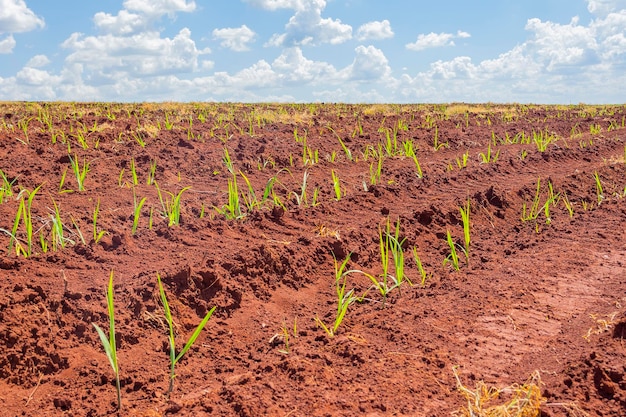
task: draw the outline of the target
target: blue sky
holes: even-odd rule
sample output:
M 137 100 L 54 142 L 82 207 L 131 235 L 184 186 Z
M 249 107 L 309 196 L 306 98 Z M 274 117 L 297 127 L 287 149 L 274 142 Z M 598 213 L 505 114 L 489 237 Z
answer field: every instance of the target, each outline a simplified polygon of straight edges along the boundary
M 154 101 L 188 101 L 385 102 L 389 103 L 426 102 L 620 103 L 626 103 L 626 0 L 484 0 L 473 2 L 465 0 L 432 1 L 374 0 L 124 0 L 100 2 L 79 0 L 0 0 L 0 100 Z

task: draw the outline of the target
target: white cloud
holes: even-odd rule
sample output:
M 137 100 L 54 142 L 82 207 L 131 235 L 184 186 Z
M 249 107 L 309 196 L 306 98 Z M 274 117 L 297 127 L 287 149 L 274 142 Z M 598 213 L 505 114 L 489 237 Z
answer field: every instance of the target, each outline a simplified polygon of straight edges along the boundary
M 626 75 L 623 70 L 626 65 L 626 10 L 621 10 L 593 20 L 586 26 L 580 25 L 578 18 L 573 18 L 567 25 L 536 19 L 529 19 L 525 28 L 531 34 L 527 40 L 495 58 L 475 63 L 468 57 L 457 57 L 448 61 L 438 61 L 431 64 L 429 69 L 413 76 L 405 75 L 400 78 L 398 88 L 391 94 L 427 101 L 449 101 L 453 100 L 476 101 L 565 102 L 622 102 Z
M 0 54 L 6 54 L 11 53 L 13 52 L 13 48 L 16 46 L 16 42 L 12 35 L 8 35 L 5 39 L 0 39 Z
M 280 79 L 290 84 L 317 82 L 327 81 L 331 82 L 336 78 L 337 72 L 334 66 L 325 62 L 313 61 L 305 58 L 300 48 L 296 47 L 284 49 L 280 56 L 273 61 L 272 66 L 273 70 L 280 75 Z
M 322 12 L 326 6 L 326 0 L 246 0 L 251 4 L 268 10 L 287 9 L 293 9 L 295 13 L 285 26 L 286 32 L 281 34 L 274 34 L 265 46 L 282 46 L 287 47 L 294 46 L 317 45 L 328 43 L 333 44 L 340 44 L 352 38 L 352 26 L 342 23 L 340 19 L 322 18 Z
M 131 13 L 126 10 L 122 10 L 115 16 L 103 12 L 99 12 L 94 15 L 94 23 L 98 29 L 106 33 L 109 33 L 117 35 L 128 35 L 146 27 L 146 17 L 135 13 Z
M 279 9 L 292 9 L 298 11 L 306 10 L 312 6 L 317 7 L 321 9 L 325 8 L 326 4 L 326 0 L 245 0 L 246 2 L 258 7 L 273 11 Z
M 382 50 L 378 49 L 371 45 L 366 47 L 361 45 L 355 49 L 356 55 L 354 61 L 348 68 L 350 80 L 359 81 L 368 81 L 377 80 L 386 77 L 391 73 L 391 69 L 385 56 Z
M 105 79 L 122 76 L 129 77 L 138 77 L 179 72 L 191 72 L 197 69 L 199 56 L 209 51 L 199 51 L 191 37 L 191 32 L 185 28 L 172 38 L 161 38 L 158 32 L 144 32 L 126 37 L 121 37 L 110 35 L 84 37 L 81 33 L 73 33 L 61 46 L 74 51 L 65 59 L 69 63 L 81 63 L 84 68 Z
M 154 28 L 161 17 L 167 15 L 174 18 L 174 12 L 192 12 L 196 7 L 194 1 L 178 0 L 124 0 L 124 8 L 115 15 L 101 12 L 94 15 L 94 22 L 101 35 L 87 36 L 81 33 L 73 33 L 60 46 L 71 51 L 65 60 L 66 66 L 72 67 L 74 71 L 80 71 L 81 80 L 94 85 L 115 85 L 126 94 L 136 90 L 140 84 L 132 81 L 148 77 L 155 77 L 178 73 L 190 73 L 213 65 L 210 61 L 198 62 L 199 57 L 210 52 L 208 48 L 200 51 L 191 37 L 190 29 L 182 28 L 174 37 L 161 37 L 160 31 Z M 119 79 L 125 79 L 127 84 L 122 87 Z
M 245 25 L 240 26 L 242 27 L 235 28 L 214 29 L 212 33 L 214 38 L 221 39 L 220 45 L 238 52 L 250 50 L 248 44 L 254 41 L 256 35 L 254 31 L 253 31 Z
M 43 55 L 36 55 L 30 59 L 26 65 L 28 67 L 34 68 L 38 68 L 43 67 L 47 65 L 51 62 L 49 58 L 47 56 Z
M 455 45 L 453 39 L 460 38 L 469 38 L 470 34 L 463 31 L 458 31 L 457 34 L 445 33 L 441 33 L 437 34 L 433 32 L 426 34 L 419 34 L 416 42 L 412 43 L 406 44 L 407 49 L 415 51 L 419 51 L 430 48 L 442 47 Z
M 26 32 L 41 28 L 45 25 L 44 20 L 36 15 L 32 10 L 28 8 L 24 0 L 0 0 L 0 33 L 13 33 Z
M 525 29 L 534 33 L 534 39 L 528 42 L 528 44 L 538 61 L 544 64 L 549 72 L 561 66 L 566 66 L 596 63 L 598 59 L 596 51 L 598 46 L 591 27 L 578 26 L 578 18 L 573 18 L 569 24 L 563 25 L 547 21 L 543 22 L 536 18 L 529 20 Z
M 610 13 L 621 10 L 626 9 L 626 0 L 587 0 L 588 5 L 587 8 L 590 13 L 604 17 Z
M 172 16 L 177 12 L 192 12 L 197 9 L 194 0 L 186 1 L 188 0 L 125 0 L 123 4 L 125 9 L 137 12 L 148 16 L 159 17 L 166 15 Z
M 388 39 L 394 36 L 389 20 L 384 20 L 382 21 L 374 21 L 361 25 L 358 29 L 356 33 L 356 38 L 360 41 L 369 40 Z

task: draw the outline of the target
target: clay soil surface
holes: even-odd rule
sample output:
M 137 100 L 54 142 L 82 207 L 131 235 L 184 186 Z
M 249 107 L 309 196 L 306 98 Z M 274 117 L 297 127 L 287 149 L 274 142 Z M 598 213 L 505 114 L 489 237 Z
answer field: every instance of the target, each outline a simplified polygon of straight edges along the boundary
M 501 389 L 540 376 L 541 416 L 626 416 L 626 221 L 625 106 L 425 105 L 313 105 L 0 103 L 0 168 L 4 176 L 0 208 L 0 416 L 102 416 L 116 414 L 115 377 L 93 323 L 108 331 L 106 287 L 113 272 L 116 334 L 123 416 L 448 416 L 467 405 L 454 374 L 471 391 L 481 382 Z M 176 363 L 173 393 L 167 395 L 170 374 L 168 332 L 157 284 L 159 273 L 172 311 L 178 352 L 210 308 L 217 308 L 189 351 Z M 335 258 L 340 266 L 349 256 L 345 278 L 345 291 L 359 298 L 349 308 L 331 337 L 316 319 L 333 329 L 338 309 Z M 462 209 L 469 203 L 470 242 L 466 257 Z M 383 275 L 380 238 L 390 250 L 388 276 Z M 403 271 L 394 268 L 393 248 L 406 276 L 400 287 L 391 288 Z M 386 300 L 366 274 L 390 287 Z M 174 211 L 180 195 L 179 224 L 165 212 Z M 455 269 L 448 233 L 459 258 Z M 84 179 L 82 192 L 72 165 Z M 32 223 L 31 248 L 25 218 Z M 94 233 L 94 210 L 100 201 Z

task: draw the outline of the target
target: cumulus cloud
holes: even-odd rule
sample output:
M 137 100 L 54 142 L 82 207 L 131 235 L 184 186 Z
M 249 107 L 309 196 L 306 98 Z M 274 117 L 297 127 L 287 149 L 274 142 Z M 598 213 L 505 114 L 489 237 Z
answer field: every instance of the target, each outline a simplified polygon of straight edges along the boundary
M 160 31 L 156 27 L 160 18 L 167 15 L 172 17 L 175 12 L 191 12 L 195 10 L 195 2 L 184 0 L 124 0 L 123 8 L 115 15 L 101 12 L 94 15 L 94 23 L 100 34 L 89 36 L 79 33 L 73 33 L 60 45 L 71 52 L 65 59 L 66 65 L 80 71 L 85 80 L 93 85 L 118 84 L 120 79 L 140 79 L 144 77 L 154 77 L 177 73 L 191 73 L 201 67 L 206 68 L 212 65 L 211 61 L 199 63 L 199 57 L 211 51 L 207 49 L 199 50 L 191 36 L 190 30 L 184 27 L 173 37 L 162 37 Z M 126 92 L 133 91 L 133 87 L 128 84 Z
M 607 8 L 607 15 L 592 20 L 588 25 L 580 25 L 577 16 L 566 25 L 533 18 L 528 20 L 525 28 L 530 34 L 527 40 L 494 58 L 474 63 L 470 57 L 457 57 L 448 61 L 438 61 L 431 64 L 429 69 L 412 76 L 406 74 L 400 78 L 397 94 L 407 97 L 416 97 L 422 100 L 502 101 L 565 102 L 590 101 L 601 102 L 618 102 L 623 100 L 623 86 L 626 79 L 623 69 L 626 65 L 626 9 L 612 12 Z M 609 3 L 614 5 L 618 2 L 596 2 L 608 7 Z
M 311 7 L 314 3 L 318 8 L 323 9 L 326 4 L 326 0 L 245 0 L 246 2 L 255 6 L 260 7 L 264 9 L 273 11 L 279 9 L 292 9 L 297 11 L 301 11 Z
M 239 52 L 250 50 L 248 44 L 254 41 L 256 36 L 255 32 L 245 25 L 240 26 L 242 27 L 235 28 L 214 29 L 212 33 L 214 38 L 221 40 L 220 45 L 231 50 Z
M 165 15 L 174 16 L 176 12 L 193 12 L 196 8 L 195 1 L 191 0 L 190 1 L 184 0 L 125 0 L 123 4 L 125 9 L 149 16 L 160 17 Z
M 32 31 L 38 28 L 42 28 L 45 24 L 43 19 L 35 15 L 33 11 L 29 9 L 24 0 L 0 0 L 0 33 L 16 33 Z
M 28 67 L 34 68 L 38 68 L 43 67 L 47 65 L 51 62 L 49 58 L 45 55 L 36 55 L 30 59 L 26 65 Z
M 604 17 L 610 13 L 621 10 L 626 9 L 626 0 L 587 0 L 588 5 L 587 6 L 588 11 L 592 14 L 597 15 Z
M 384 20 L 382 21 L 374 21 L 361 25 L 358 29 L 356 33 L 356 37 L 359 41 L 370 40 L 388 39 L 394 36 L 389 20 Z
M 1 40 L 0 38 L 0 54 L 5 54 L 12 53 L 14 48 L 16 44 L 16 42 L 12 35 L 10 35 Z
M 73 33 L 67 40 L 63 42 L 62 46 L 73 51 L 65 60 L 69 63 L 81 63 L 85 69 L 98 73 L 101 77 L 106 78 L 123 76 L 136 77 L 179 72 L 192 72 L 197 68 L 199 56 L 208 52 L 198 50 L 191 36 L 190 30 L 185 28 L 172 38 L 161 38 L 158 32 L 143 32 L 127 37 L 121 37 L 110 34 L 101 36 L 84 36 L 78 33 Z
M 121 36 L 128 35 L 145 28 L 147 24 L 145 16 L 130 12 L 127 10 L 120 10 L 116 16 L 103 12 L 99 12 L 94 15 L 94 23 L 97 28 L 103 32 Z
M 313 61 L 304 57 L 302 50 L 298 47 L 285 48 L 280 56 L 273 61 L 272 66 L 273 70 L 279 75 L 281 80 L 291 84 L 296 83 L 305 83 L 326 81 L 331 82 L 336 76 L 337 71 L 332 65 L 325 62 Z
M 355 49 L 355 57 L 353 63 L 348 67 L 349 77 L 350 80 L 359 81 L 368 81 L 377 80 L 386 77 L 391 73 L 391 69 L 385 56 L 382 50 L 378 49 L 371 45 L 366 47 L 361 45 Z
M 412 43 L 406 44 L 407 49 L 415 51 L 420 51 L 425 49 L 449 46 L 455 46 L 453 39 L 460 38 L 468 38 L 472 35 L 463 31 L 459 31 L 455 34 L 447 33 L 439 33 L 439 34 L 432 32 L 428 34 L 419 34 L 416 42 Z
M 265 46 L 274 46 L 285 47 L 311 45 L 318 45 L 327 43 L 334 44 L 340 44 L 352 38 L 352 26 L 342 23 L 340 19 L 322 18 L 322 13 L 326 5 L 326 0 L 246 0 L 251 4 L 268 10 L 291 9 L 296 11 L 285 26 L 285 33 L 279 34 L 274 34 Z

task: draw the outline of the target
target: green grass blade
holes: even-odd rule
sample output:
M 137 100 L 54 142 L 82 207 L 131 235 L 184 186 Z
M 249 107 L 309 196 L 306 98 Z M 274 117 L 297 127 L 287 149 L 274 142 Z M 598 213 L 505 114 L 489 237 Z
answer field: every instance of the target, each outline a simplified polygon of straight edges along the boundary
M 193 344 L 205 326 L 208 321 L 211 317 L 217 306 L 214 306 L 205 316 L 201 323 L 197 327 L 183 348 L 179 353 L 175 359 L 174 363 L 176 363 L 180 360 Z

